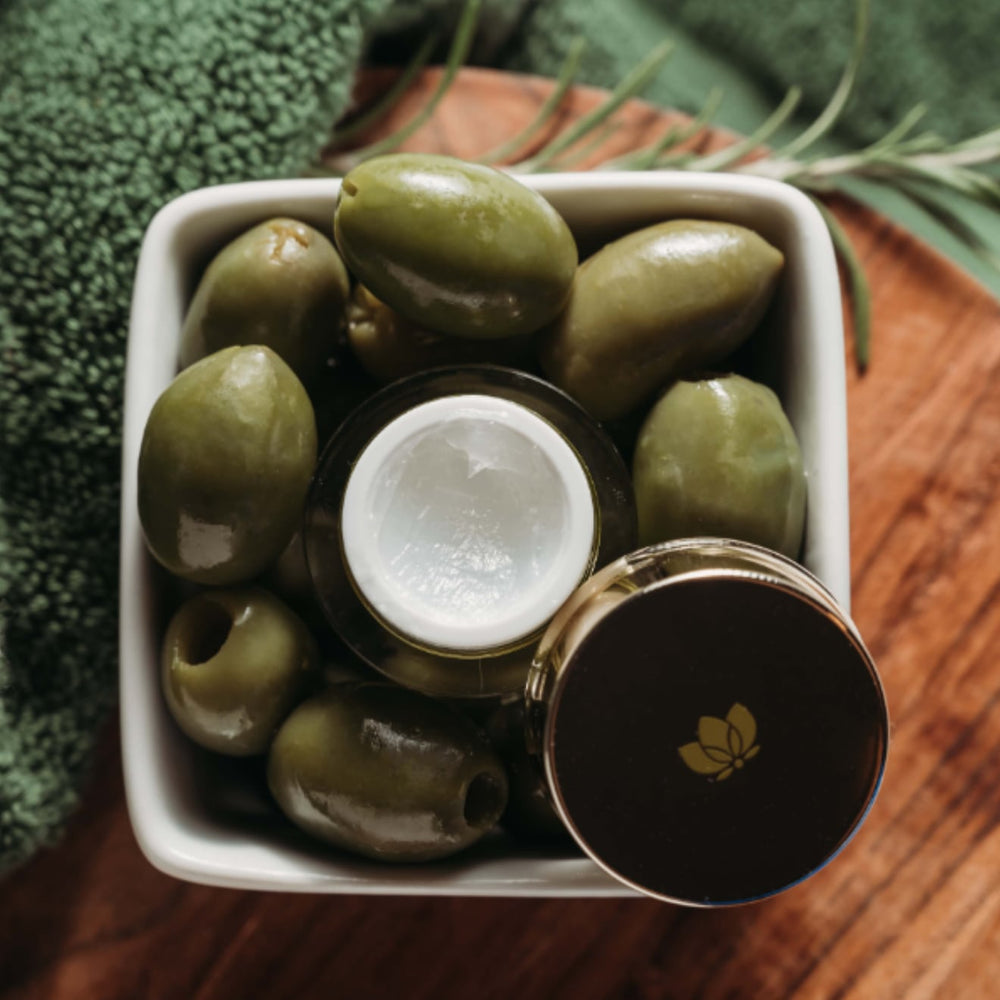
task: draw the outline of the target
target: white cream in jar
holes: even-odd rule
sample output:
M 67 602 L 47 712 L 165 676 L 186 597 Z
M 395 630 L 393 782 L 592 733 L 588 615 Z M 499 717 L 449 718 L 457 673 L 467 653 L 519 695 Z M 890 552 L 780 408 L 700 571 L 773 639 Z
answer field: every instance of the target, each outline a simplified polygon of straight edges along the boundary
M 356 655 L 397 682 L 440 697 L 476 697 L 522 692 L 535 643 L 552 617 L 595 568 L 629 551 L 635 544 L 635 506 L 628 471 L 607 433 L 570 398 L 534 375 L 494 366 L 466 366 L 427 372 L 390 385 L 353 412 L 324 447 L 307 504 L 304 528 L 305 550 L 315 593 L 330 624 Z
M 410 409 L 383 428 L 365 448 L 353 466 L 344 494 L 340 527 L 346 567 L 367 606 L 392 629 L 420 645 L 463 652 L 508 646 L 540 629 L 577 587 L 589 568 L 597 524 L 592 493 L 581 459 L 557 430 L 527 407 L 495 395 L 467 394 L 438 398 Z

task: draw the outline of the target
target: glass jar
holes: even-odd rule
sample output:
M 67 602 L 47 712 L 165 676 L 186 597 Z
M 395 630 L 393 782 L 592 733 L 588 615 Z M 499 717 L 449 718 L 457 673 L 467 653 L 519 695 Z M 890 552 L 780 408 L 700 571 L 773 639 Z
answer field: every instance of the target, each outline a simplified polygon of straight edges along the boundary
M 324 448 L 307 502 L 304 530 L 306 557 L 316 593 L 329 622 L 356 654 L 392 679 L 434 696 L 483 697 L 523 691 L 536 642 L 553 614 L 594 570 L 626 552 L 635 545 L 635 510 L 629 473 L 608 436 L 574 401 L 542 379 L 494 365 L 433 370 L 400 381 L 379 392 L 349 416 Z
M 694 537 L 637 550 L 602 569 L 585 582 L 555 616 L 538 645 L 526 689 L 527 741 L 557 812 L 581 848 L 614 877 L 650 896 L 687 905 L 718 906 L 759 899 L 786 889 L 823 867 L 846 843 L 869 811 L 881 781 L 887 756 L 888 718 L 884 692 L 873 662 L 852 622 L 825 587 L 798 563 L 756 545 L 724 539 Z

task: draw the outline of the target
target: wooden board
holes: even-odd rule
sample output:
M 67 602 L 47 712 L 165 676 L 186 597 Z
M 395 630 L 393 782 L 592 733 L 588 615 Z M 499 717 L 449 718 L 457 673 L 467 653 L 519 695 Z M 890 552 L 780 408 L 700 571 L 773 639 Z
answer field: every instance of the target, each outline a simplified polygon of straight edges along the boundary
M 884 789 L 868 823 L 835 863 L 800 887 L 761 905 L 721 911 L 684 910 L 650 901 L 534 901 L 293 896 L 219 890 L 178 883 L 150 869 L 135 846 L 124 807 L 116 732 L 110 727 L 91 785 L 65 840 L 4 881 L 0 890 L 0 1000 L 271 997 L 542 998 L 869 998 L 989 997 L 1000 988 L 1000 308 L 980 287 L 878 216 L 841 201 L 834 206 L 865 261 L 875 297 L 872 368 L 860 378 L 848 355 L 854 616 L 882 670 L 893 720 L 891 757 Z M 470 70 L 411 146 L 475 156 L 529 121 L 551 83 Z M 656 138 L 665 123 L 662 113 L 635 102 L 610 140 L 621 151 Z M 596 104 L 601 94 L 579 88 L 561 112 L 562 124 Z M 427 72 L 415 92 L 427 94 L 437 75 Z

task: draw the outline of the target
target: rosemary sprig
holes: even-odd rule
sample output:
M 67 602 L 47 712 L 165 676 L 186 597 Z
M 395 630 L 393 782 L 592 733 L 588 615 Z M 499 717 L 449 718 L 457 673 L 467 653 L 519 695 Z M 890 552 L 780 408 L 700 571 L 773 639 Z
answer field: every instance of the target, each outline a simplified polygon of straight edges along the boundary
M 606 121 L 629 99 L 644 90 L 653 80 L 673 51 L 675 44 L 669 40 L 660 44 L 641 61 L 619 84 L 604 102 L 563 131 L 532 157 L 509 168 L 521 172 L 532 172 L 544 169 L 557 157 L 581 139 L 589 135 Z
M 412 84 L 421 70 L 426 66 L 440 37 L 438 31 L 432 31 L 419 47 L 394 84 L 368 109 L 345 125 L 336 129 L 331 137 L 331 146 L 343 145 L 372 127 L 393 109 Z
M 990 267 L 1000 273 L 1000 258 L 994 248 L 989 245 L 977 231 L 947 205 L 942 200 L 933 188 L 922 187 L 920 184 L 906 181 L 897 181 L 894 188 L 903 194 Z
M 843 186 L 856 179 L 890 190 L 1000 274 L 1000 254 L 947 203 L 957 198 L 1000 213 L 1000 182 L 984 168 L 1000 163 L 1000 127 L 952 143 L 931 132 L 915 132 L 927 109 L 923 103 L 912 108 L 882 138 L 858 150 L 830 155 L 810 155 L 818 142 L 836 127 L 855 85 L 867 37 L 870 0 L 857 0 L 852 50 L 837 86 L 819 117 L 790 141 L 771 150 L 765 145 L 790 118 L 801 96 L 794 86 L 771 115 L 752 133 L 704 156 L 685 145 L 714 119 L 722 94 L 713 90 L 696 116 L 687 123 L 668 127 L 655 143 L 599 163 L 596 169 L 732 171 L 777 179 L 801 188 L 815 200 L 824 218 L 843 270 L 854 318 L 856 363 L 863 371 L 869 359 L 870 291 L 863 267 L 844 229 L 820 199 L 827 193 L 852 196 Z M 585 42 L 579 38 L 571 44 L 554 89 L 529 126 L 481 157 L 481 162 L 500 163 L 515 173 L 567 168 L 600 147 L 616 126 L 615 114 L 627 100 L 641 94 L 662 69 L 674 46 L 668 40 L 657 47 L 621 81 L 598 107 L 554 135 L 539 150 L 521 160 L 515 157 L 553 118 L 563 104 L 577 76 Z M 317 167 L 314 172 L 340 175 L 362 160 L 396 149 L 429 118 L 468 57 L 482 0 L 466 0 L 439 85 L 418 114 L 393 134 Z M 375 108 L 333 134 L 336 141 L 344 143 L 392 107 L 430 55 L 435 40 L 427 39 L 399 80 Z
M 580 163 L 584 161 L 606 144 L 620 127 L 620 123 L 611 118 L 597 127 L 589 134 L 584 136 L 574 148 L 565 152 L 547 164 L 549 168 L 564 171 L 577 169 Z
M 723 98 L 723 88 L 715 87 L 709 94 L 698 114 L 687 123 L 671 125 L 655 143 L 647 147 L 605 162 L 599 168 L 604 170 L 648 170 L 656 167 L 662 155 L 668 150 L 681 145 L 700 133 L 713 119 Z
M 579 71 L 581 59 L 586 47 L 586 39 L 577 36 L 571 43 L 552 92 L 543 103 L 534 119 L 522 130 L 498 146 L 479 157 L 479 162 L 490 164 L 501 162 L 510 158 L 519 150 L 525 147 L 535 134 L 550 122 L 553 114 L 557 111 L 574 82 Z
M 857 0 L 853 42 L 851 54 L 837 87 L 823 111 L 808 128 L 795 139 L 780 150 L 778 155 L 787 159 L 799 156 L 833 128 L 842 113 L 853 90 L 863 55 L 867 34 L 869 15 L 868 0 Z
M 801 89 L 797 87 L 790 88 L 782 102 L 761 126 L 748 136 L 714 153 L 687 161 L 685 169 L 703 171 L 713 171 L 724 170 L 762 147 L 771 137 L 792 115 L 801 98 Z
M 451 86 L 459 70 L 466 62 L 475 36 L 482 0 L 466 0 L 447 58 L 444 72 L 435 90 L 420 111 L 406 124 L 383 139 L 338 157 L 331 163 L 317 165 L 319 171 L 338 176 L 348 172 L 352 167 L 365 160 L 395 150 L 430 118 L 440 101 Z
M 869 147 L 869 151 L 876 151 L 897 146 L 903 143 L 906 138 L 924 116 L 928 109 L 926 104 L 920 103 L 909 110 L 903 117 L 897 125 Z
M 842 264 L 847 281 L 847 290 L 851 308 L 854 331 L 855 359 L 859 371 L 863 372 L 868 368 L 870 352 L 871 302 L 870 288 L 864 268 L 846 232 L 830 209 L 819 199 L 813 198 L 829 230 L 835 251 Z

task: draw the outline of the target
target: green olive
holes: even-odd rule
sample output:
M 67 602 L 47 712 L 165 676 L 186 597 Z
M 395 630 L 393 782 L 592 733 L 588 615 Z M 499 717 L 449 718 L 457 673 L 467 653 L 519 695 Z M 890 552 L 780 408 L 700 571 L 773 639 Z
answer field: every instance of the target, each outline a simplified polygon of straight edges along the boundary
M 569 833 L 556 811 L 548 794 L 544 774 L 540 765 L 528 752 L 525 728 L 525 708 L 523 699 L 504 703 L 495 709 L 487 722 L 487 732 L 492 744 L 504 763 L 509 781 L 509 793 L 507 806 L 500 820 L 501 825 L 519 840 L 534 842 L 547 842 L 568 839 Z
M 733 352 L 757 326 L 773 296 L 783 265 L 783 254 L 752 231 L 732 224 L 708 221 L 677 220 L 642 229 L 607 245 L 580 266 L 568 307 L 540 339 L 540 361 L 547 376 L 602 421 L 622 418 L 649 400 L 674 377 L 716 364 Z
M 345 266 L 330 240 L 308 225 L 290 218 L 274 218 L 258 225 L 234 239 L 216 255 L 201 278 L 185 318 L 179 360 L 183 368 L 224 347 L 259 343 L 271 347 L 304 380 L 310 380 L 335 350 L 342 329 L 350 282 Z
M 503 767 L 484 734 L 452 707 L 396 685 L 380 682 L 342 683 L 300 705 L 284 723 L 273 742 L 268 760 L 268 784 L 275 799 L 288 818 L 307 832 L 344 849 L 385 861 L 423 861 L 447 856 L 471 845 L 493 827 L 503 810 L 507 795 L 507 780 Z
M 167 704 L 178 726 L 195 742 L 213 751 L 236 756 L 264 753 L 281 722 L 305 693 L 317 664 L 316 646 L 304 623 L 276 597 L 259 588 L 207 591 L 186 601 L 173 616 L 163 641 L 161 680 Z
M 181 372 L 155 402 L 146 424 L 138 462 L 138 509 L 147 544 L 154 557 L 176 575 L 195 582 L 220 585 L 244 582 L 256 576 L 281 554 L 299 525 L 309 482 L 315 465 L 317 444 L 313 408 L 303 387 L 289 367 L 267 346 L 231 347 L 207 357 Z
M 773 390 L 739 375 L 731 374 L 676 382 L 661 396 L 642 426 L 632 460 L 641 545 L 690 536 L 728 537 L 760 544 L 793 558 L 798 555 L 802 540 L 806 499 L 806 483 L 799 441 Z
M 415 325 L 381 301 L 360 283 L 354 291 L 347 313 L 348 340 L 356 358 L 368 374 L 382 382 L 387 382 L 436 367 L 465 364 L 490 363 L 506 366 L 523 367 L 529 362 L 533 349 L 529 336 L 508 337 L 496 340 L 477 340 L 429 331 Z
M 530 333 L 553 319 L 566 302 L 577 265 L 577 247 L 565 222 L 544 198 L 509 175 L 492 168 L 443 156 L 405 153 L 373 158 L 350 171 L 343 180 L 334 221 L 335 240 L 351 271 L 373 294 L 419 326 L 446 334 L 476 338 L 497 338 Z

